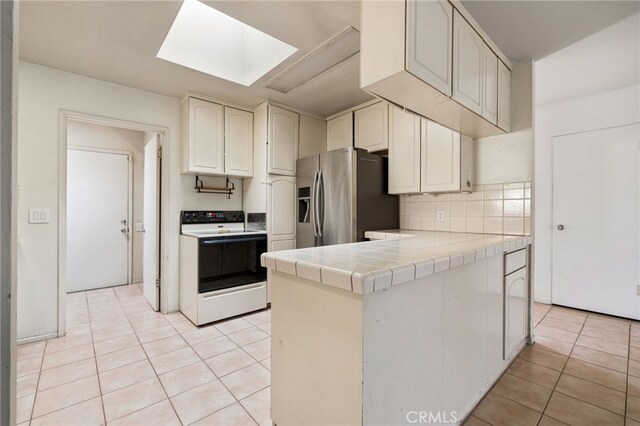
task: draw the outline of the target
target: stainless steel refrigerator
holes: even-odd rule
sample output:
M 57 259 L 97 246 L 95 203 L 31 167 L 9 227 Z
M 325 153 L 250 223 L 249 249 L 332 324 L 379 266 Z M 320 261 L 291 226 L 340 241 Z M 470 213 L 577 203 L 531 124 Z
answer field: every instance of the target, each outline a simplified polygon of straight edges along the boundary
M 386 158 L 353 148 L 344 148 L 303 158 L 297 161 L 297 186 L 298 190 L 297 227 L 297 248 L 349 243 L 364 240 L 364 232 L 370 230 L 393 229 L 399 228 L 399 197 L 387 194 L 387 183 L 388 167 Z

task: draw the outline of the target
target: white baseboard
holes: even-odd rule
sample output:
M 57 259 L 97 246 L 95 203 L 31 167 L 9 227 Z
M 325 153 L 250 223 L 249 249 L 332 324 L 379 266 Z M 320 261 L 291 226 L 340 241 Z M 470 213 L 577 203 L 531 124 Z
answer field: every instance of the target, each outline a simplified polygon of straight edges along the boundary
M 17 345 L 21 345 L 35 342 L 40 341 L 47 340 L 58 337 L 58 333 L 57 332 L 55 333 L 50 333 L 42 335 L 34 336 L 18 339 L 17 340 Z

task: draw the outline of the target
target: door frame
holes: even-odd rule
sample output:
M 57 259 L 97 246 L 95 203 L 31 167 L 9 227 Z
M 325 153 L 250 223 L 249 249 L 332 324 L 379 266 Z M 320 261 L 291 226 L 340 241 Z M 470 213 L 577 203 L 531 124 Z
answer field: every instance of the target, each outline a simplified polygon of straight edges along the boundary
M 159 138 L 159 143 L 161 150 L 168 137 L 169 129 L 166 127 L 89 114 L 68 110 L 60 109 L 58 120 L 58 201 L 57 211 L 58 217 L 58 272 L 57 276 L 58 284 L 58 328 L 57 333 L 58 337 L 63 337 L 66 333 L 66 286 L 67 272 L 66 268 L 67 256 L 67 150 L 67 129 L 68 121 L 77 121 L 132 130 L 157 133 Z M 168 276 L 168 262 L 163 261 L 163 253 L 167 252 L 167 242 L 165 236 L 169 233 L 161 231 L 169 226 L 169 197 L 165 195 L 161 200 L 158 209 L 160 213 L 158 247 L 161 276 Z M 162 173 L 162 169 L 167 170 L 169 163 L 168 150 L 164 150 L 160 163 L 161 167 L 161 181 L 158 189 L 161 194 L 163 188 L 169 189 L 168 173 Z M 167 283 L 161 280 L 160 291 L 160 311 L 164 312 L 167 308 Z
M 72 150 L 99 153 L 118 155 L 122 155 L 127 157 L 128 162 L 127 169 L 128 176 L 127 213 L 127 226 L 129 229 L 127 243 L 127 285 L 132 284 L 133 270 L 133 253 L 132 234 L 133 230 L 132 226 L 133 210 L 133 153 L 128 151 L 106 149 L 104 148 L 97 148 L 74 145 L 67 144 L 67 151 Z

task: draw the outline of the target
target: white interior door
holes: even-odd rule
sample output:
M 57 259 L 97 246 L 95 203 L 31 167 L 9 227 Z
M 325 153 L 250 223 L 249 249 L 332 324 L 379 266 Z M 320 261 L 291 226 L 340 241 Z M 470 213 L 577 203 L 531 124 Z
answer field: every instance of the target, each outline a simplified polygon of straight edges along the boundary
M 130 258 L 129 247 L 130 201 L 130 164 L 129 155 L 76 149 L 69 149 L 67 157 L 67 250 L 68 292 L 87 290 L 129 283 Z
M 640 299 L 636 289 L 640 282 L 640 211 L 639 207 L 640 183 L 639 128 L 637 124 L 629 126 L 555 137 L 553 141 L 554 156 L 553 177 L 553 218 L 554 222 L 552 303 L 636 319 L 640 318 Z
M 144 180 L 143 213 L 144 227 L 143 250 L 143 292 L 145 297 L 151 305 L 157 311 L 159 308 L 159 288 L 156 284 L 159 277 L 159 184 L 160 159 L 158 155 L 159 147 L 158 135 L 154 135 L 145 145 L 144 160 Z

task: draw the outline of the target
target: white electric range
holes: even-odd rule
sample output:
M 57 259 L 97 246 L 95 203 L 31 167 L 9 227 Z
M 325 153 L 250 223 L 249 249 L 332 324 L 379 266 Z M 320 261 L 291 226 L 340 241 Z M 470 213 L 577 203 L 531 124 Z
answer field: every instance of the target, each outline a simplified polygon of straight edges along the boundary
M 240 211 L 182 211 L 181 216 L 180 259 L 180 309 L 196 326 L 265 308 L 267 304 L 266 269 L 260 265 L 260 257 L 267 249 L 267 235 L 266 231 L 245 229 L 244 213 Z

